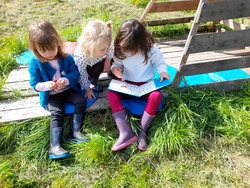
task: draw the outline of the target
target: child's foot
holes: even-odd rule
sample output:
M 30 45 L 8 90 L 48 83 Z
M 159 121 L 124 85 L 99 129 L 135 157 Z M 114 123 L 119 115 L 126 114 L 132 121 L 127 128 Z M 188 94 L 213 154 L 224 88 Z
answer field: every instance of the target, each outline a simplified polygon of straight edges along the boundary
M 49 159 L 61 159 L 66 158 L 70 156 L 70 153 L 62 148 L 61 146 L 51 146 L 50 150 L 49 151 L 49 156 L 48 154 Z
M 148 149 L 148 145 L 145 139 L 140 139 L 138 143 L 138 144 L 137 148 L 141 151 L 146 151 Z
M 80 131 L 76 131 L 78 132 L 74 132 L 72 138 L 70 138 L 68 139 L 72 142 L 78 143 L 89 142 L 89 138 L 88 140 Z
M 139 134 L 139 138 L 137 148 L 141 151 L 145 151 L 148 149 L 147 136 L 146 135 L 142 130 Z
M 122 137 L 120 136 L 114 145 L 113 144 L 112 151 L 117 151 L 123 149 L 128 146 L 134 142 L 138 140 L 137 136 L 133 135 L 129 135 L 129 137 Z

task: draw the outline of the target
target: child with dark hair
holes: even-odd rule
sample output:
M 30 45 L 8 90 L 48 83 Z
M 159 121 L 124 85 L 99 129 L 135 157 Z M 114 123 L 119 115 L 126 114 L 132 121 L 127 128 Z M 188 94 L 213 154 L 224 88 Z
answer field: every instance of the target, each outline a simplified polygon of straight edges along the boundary
M 160 80 L 166 79 L 170 80 L 170 76 L 167 72 L 166 65 L 162 54 L 158 48 L 154 44 L 154 40 L 151 34 L 146 29 L 142 23 L 135 19 L 130 19 L 123 22 L 119 28 L 118 33 L 114 42 L 114 47 L 115 51 L 114 56 L 114 62 L 111 68 L 112 73 L 118 78 L 125 81 L 139 86 L 148 82 L 151 81 L 154 76 L 154 70 L 155 68 L 160 75 Z M 113 151 L 117 151 L 126 147 L 138 139 L 135 133 L 132 131 L 131 126 L 127 118 L 127 113 L 121 101 L 124 98 L 132 97 L 132 96 L 109 90 L 107 96 L 117 126 L 120 134 L 118 139 L 112 148 Z M 158 89 L 152 92 L 141 97 L 147 99 L 147 103 L 140 121 L 140 128 L 138 146 L 139 151 L 145 151 L 148 147 L 146 133 L 157 111 L 162 99 L 162 94 Z

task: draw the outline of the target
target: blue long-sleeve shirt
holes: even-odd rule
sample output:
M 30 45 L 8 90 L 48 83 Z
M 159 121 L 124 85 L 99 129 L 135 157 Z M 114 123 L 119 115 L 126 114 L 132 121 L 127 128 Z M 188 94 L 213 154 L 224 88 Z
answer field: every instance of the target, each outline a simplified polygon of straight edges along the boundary
M 29 82 L 32 88 L 36 91 L 36 85 L 39 83 L 48 81 L 52 81 L 54 75 L 56 71 L 56 69 L 50 66 L 51 65 L 47 62 L 42 62 L 35 57 L 31 60 L 29 69 L 30 77 L 30 82 Z M 69 86 L 67 86 L 74 89 L 77 91 L 81 92 L 80 86 L 79 86 L 78 82 L 80 74 L 72 56 L 68 54 L 68 57 L 64 58 L 60 57 L 58 62 L 59 62 L 61 76 L 67 78 L 69 81 Z M 50 91 L 39 91 L 40 103 L 40 104 L 43 108 L 47 109 L 48 101 L 50 93 Z

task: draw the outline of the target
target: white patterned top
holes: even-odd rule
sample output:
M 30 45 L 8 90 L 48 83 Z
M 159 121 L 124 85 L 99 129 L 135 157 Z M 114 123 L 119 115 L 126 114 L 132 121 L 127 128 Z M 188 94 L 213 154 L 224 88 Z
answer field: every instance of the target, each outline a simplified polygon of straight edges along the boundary
M 87 66 L 91 66 L 91 67 L 106 58 L 113 58 L 114 54 L 114 47 L 112 43 L 110 47 L 107 55 L 101 58 L 87 58 L 82 50 L 81 46 L 78 44 L 75 50 L 74 55 L 74 59 L 80 73 L 80 77 L 79 82 L 82 88 L 86 89 L 90 87 L 90 81 L 88 77 L 87 68 Z

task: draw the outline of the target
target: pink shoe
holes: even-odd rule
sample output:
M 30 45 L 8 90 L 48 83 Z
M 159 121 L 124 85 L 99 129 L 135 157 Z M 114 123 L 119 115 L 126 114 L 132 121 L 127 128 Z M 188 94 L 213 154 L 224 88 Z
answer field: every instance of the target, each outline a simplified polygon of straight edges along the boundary
M 114 143 L 114 146 L 112 147 L 112 151 L 117 151 L 123 149 L 128 146 L 134 142 L 138 140 L 137 136 L 135 136 L 133 137 L 127 141 L 117 146 L 116 147 Z
M 146 147 L 142 147 L 139 145 L 137 146 L 138 150 L 142 151 L 142 152 L 147 150 L 148 148 L 149 147 L 144 148 Z
M 146 139 L 144 136 L 143 139 L 141 137 L 140 140 L 139 139 L 137 147 L 138 149 L 138 150 L 142 151 L 146 151 L 148 149 L 148 145 L 146 141 Z

